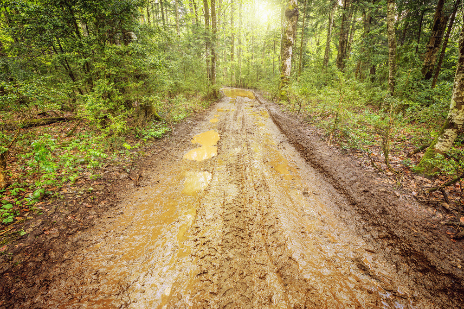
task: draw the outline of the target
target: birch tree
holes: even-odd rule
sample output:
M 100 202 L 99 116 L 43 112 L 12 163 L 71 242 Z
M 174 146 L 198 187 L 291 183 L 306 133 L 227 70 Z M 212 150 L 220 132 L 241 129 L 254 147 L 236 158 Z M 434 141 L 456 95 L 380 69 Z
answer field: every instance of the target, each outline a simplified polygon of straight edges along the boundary
M 294 38 L 294 34 L 296 30 L 297 22 L 299 13 L 297 0 L 289 0 L 286 6 L 284 14 L 285 21 L 284 25 L 285 25 L 281 43 L 282 48 L 281 71 L 281 80 L 279 90 L 281 100 L 287 100 L 287 95 L 286 90 L 283 89 L 288 85 L 291 72 L 292 58 L 293 52 Z

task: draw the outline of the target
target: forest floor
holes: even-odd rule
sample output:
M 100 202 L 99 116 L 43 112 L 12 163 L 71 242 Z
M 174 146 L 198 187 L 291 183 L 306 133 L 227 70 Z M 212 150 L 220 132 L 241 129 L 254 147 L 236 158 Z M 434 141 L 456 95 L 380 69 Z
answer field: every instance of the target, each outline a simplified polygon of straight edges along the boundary
M 177 125 L 170 136 L 155 143 L 146 156 L 135 163 L 129 176 L 116 171 L 105 173 L 100 179 L 82 183 L 81 188 L 65 195 L 65 199 L 44 207 L 41 219 L 32 220 L 25 235 L 15 240 L 1 256 L 0 308 L 152 308 L 165 306 L 169 308 L 261 308 L 278 307 L 339 308 L 355 307 L 372 308 L 460 308 L 464 299 L 464 241 L 451 238 L 452 227 L 442 224 L 454 218 L 445 209 L 419 203 L 411 190 L 406 187 L 399 189 L 363 165 L 355 156 L 348 156 L 322 140 L 318 131 L 259 95 L 246 91 L 226 89 L 224 98 L 204 112 Z

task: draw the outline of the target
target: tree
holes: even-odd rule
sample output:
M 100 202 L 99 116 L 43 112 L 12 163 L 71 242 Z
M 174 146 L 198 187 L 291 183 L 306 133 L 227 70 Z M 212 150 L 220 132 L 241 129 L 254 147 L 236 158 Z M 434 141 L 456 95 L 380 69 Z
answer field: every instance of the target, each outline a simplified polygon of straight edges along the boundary
M 174 0 L 175 2 L 175 12 L 176 28 L 176 32 L 178 36 L 180 35 L 179 30 L 179 6 L 178 1 L 180 0 Z
M 211 82 L 214 86 L 216 83 L 216 55 L 217 33 L 217 28 L 216 9 L 215 0 L 211 0 L 211 20 L 212 34 L 211 55 Z
M 457 10 L 461 2 L 461 0 L 456 0 L 455 3 L 450 19 L 447 31 L 442 45 L 442 49 L 438 62 L 436 66 L 434 75 L 431 88 L 432 87 L 433 89 L 436 85 L 441 67 L 443 62 L 450 35 L 453 28 L 454 22 L 456 16 Z
M 235 43 L 235 28 L 234 21 L 235 7 L 234 2 L 235 1 L 231 0 L 230 6 L 231 6 L 230 20 L 231 28 L 231 37 L 230 58 L 231 67 L 230 65 L 231 82 L 231 85 L 235 85 L 235 67 L 234 63 Z
M 459 40 L 459 54 L 454 82 L 453 92 L 448 114 L 447 118 L 437 138 L 435 139 L 427 150 L 417 167 L 417 170 L 427 174 L 432 172 L 434 165 L 432 161 L 438 154 L 443 154 L 449 151 L 453 145 L 458 135 L 458 132 L 462 129 L 464 121 L 464 26 L 462 28 Z
M 432 78 L 435 65 L 436 61 L 436 57 L 442 41 L 443 35 L 445 31 L 449 16 L 449 14 L 444 13 L 443 8 L 446 0 L 439 0 L 435 12 L 431 35 L 428 43 L 426 48 L 426 52 L 424 56 L 424 62 L 422 70 L 422 74 L 424 75 L 424 79 L 428 80 L 428 79 Z
M 206 58 L 205 56 L 206 62 L 206 67 L 207 77 L 210 82 L 212 81 L 210 62 L 210 51 L 211 47 L 210 34 L 209 28 L 210 30 L 209 15 L 209 9 L 208 0 L 203 0 L 204 8 L 205 29 L 205 50 Z
M 308 0 L 304 0 L 303 18 L 301 34 L 300 50 L 299 59 L 299 64 L 298 75 L 302 75 L 301 74 L 303 63 L 303 56 L 304 42 L 305 24 L 306 16 L 307 4 Z
M 396 9 L 396 5 L 395 0 L 388 0 L 387 5 L 387 25 L 389 53 L 388 59 L 389 67 L 389 73 L 388 82 L 390 95 L 393 96 L 394 94 L 395 86 L 396 78 L 395 80 L 396 68 L 396 42 L 395 25 Z
M 294 40 L 294 34 L 296 30 L 297 22 L 299 13 L 297 0 L 289 0 L 286 6 L 284 14 L 285 18 L 285 29 L 282 38 L 281 44 L 282 48 L 281 71 L 281 78 L 279 90 L 281 100 L 287 100 L 287 95 L 285 89 L 289 82 L 291 71 L 292 60 Z
M 329 13 L 328 22 L 328 26 L 326 44 L 324 56 L 323 65 L 325 67 L 327 67 L 329 61 L 330 55 L 330 48 L 332 35 L 332 31 L 334 20 L 334 16 L 337 5 L 337 1 L 333 1 L 332 8 Z
M 347 53 L 348 36 L 349 28 L 349 18 L 348 16 L 350 8 L 350 0 L 343 0 L 342 14 L 342 18 L 340 27 L 339 42 L 337 59 L 336 63 L 339 70 L 343 71 L 345 67 L 345 61 Z

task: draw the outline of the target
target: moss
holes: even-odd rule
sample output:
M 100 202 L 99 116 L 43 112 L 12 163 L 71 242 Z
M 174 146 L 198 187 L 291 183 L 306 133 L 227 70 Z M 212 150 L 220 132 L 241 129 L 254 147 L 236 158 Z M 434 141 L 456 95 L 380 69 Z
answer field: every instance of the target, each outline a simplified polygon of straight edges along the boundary
M 436 137 L 424 154 L 424 155 L 418 165 L 413 168 L 413 171 L 420 174 L 428 175 L 432 175 L 436 170 L 436 166 L 432 163 L 436 157 L 437 153 L 435 149 L 435 146 L 438 140 L 438 137 Z

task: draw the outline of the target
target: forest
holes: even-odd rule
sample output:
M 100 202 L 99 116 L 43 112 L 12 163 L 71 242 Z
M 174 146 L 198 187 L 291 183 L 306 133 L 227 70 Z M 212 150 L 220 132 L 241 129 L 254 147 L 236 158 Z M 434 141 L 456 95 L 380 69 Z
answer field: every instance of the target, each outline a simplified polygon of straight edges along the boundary
M 170 133 L 175 124 L 206 108 L 221 96 L 220 88 L 224 86 L 254 89 L 319 129 L 328 143 L 361 157 L 380 173 L 388 174 L 399 187 L 404 179 L 424 175 L 439 185 L 428 189 L 442 192 L 448 208 L 463 205 L 464 141 L 463 127 L 464 115 L 464 32 L 463 23 L 464 5 L 461 0 L 301 0 L 276 1 L 272 0 L 65 0 L 0 0 L 0 169 L 1 219 L 4 226 L 23 221 L 46 198 L 60 198 L 62 188 L 86 179 L 98 179 L 106 166 L 116 165 L 130 171 L 132 161 L 144 156 L 145 146 Z

